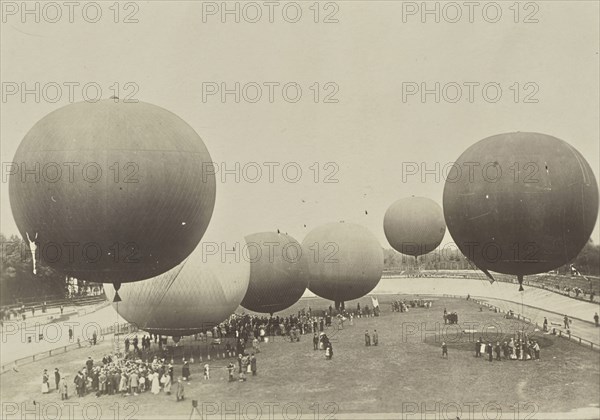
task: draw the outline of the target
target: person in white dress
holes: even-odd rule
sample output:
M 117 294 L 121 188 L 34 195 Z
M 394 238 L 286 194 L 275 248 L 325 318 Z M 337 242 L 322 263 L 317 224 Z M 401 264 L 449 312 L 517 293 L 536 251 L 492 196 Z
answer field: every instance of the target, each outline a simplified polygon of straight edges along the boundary
M 163 384 L 163 391 L 167 394 L 165 395 L 170 395 L 171 393 L 171 378 L 167 371 L 165 373 L 161 379 L 161 383 Z
M 154 372 L 152 376 L 152 385 L 151 392 L 156 395 L 158 395 L 160 391 L 159 375 L 158 372 Z

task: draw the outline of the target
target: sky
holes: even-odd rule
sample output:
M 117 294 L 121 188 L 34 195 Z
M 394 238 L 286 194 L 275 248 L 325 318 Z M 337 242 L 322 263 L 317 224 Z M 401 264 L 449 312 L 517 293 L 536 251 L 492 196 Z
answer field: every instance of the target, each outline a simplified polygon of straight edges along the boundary
M 73 102 L 115 95 L 127 97 L 158 105 L 179 115 L 199 133 L 218 168 L 234 170 L 239 163 L 239 183 L 231 173 L 222 179 L 217 175 L 217 199 L 210 229 L 238 230 L 244 234 L 280 229 L 301 241 L 313 226 L 340 220 L 366 225 L 387 248 L 383 227 L 384 212 L 397 199 L 413 195 L 428 197 L 441 204 L 444 184 L 442 169 L 476 141 L 503 132 L 526 131 L 546 133 L 567 141 L 584 155 L 599 180 L 599 3 L 591 1 L 553 1 L 525 2 L 481 2 L 473 11 L 430 1 L 427 6 L 440 13 L 422 15 L 421 2 L 357 1 L 315 2 L 273 2 L 272 17 L 264 3 L 227 3 L 232 13 L 222 15 L 222 2 L 144 1 L 121 3 L 117 12 L 112 2 L 78 3 L 70 18 L 68 7 L 40 9 L 37 23 L 34 1 L 26 4 L 35 12 L 23 15 L 21 2 L 2 2 L 0 78 L 2 82 L 0 132 L 3 178 L 0 187 L 0 231 L 5 234 L 17 233 L 8 198 L 5 163 L 10 163 L 20 142 L 31 127 L 47 113 Z M 221 97 L 222 88 L 233 91 L 239 82 L 239 103 L 232 92 Z M 421 97 L 422 87 L 434 92 L 438 82 L 439 101 L 432 92 Z M 23 88 L 35 91 L 39 82 L 39 95 L 21 95 Z M 591 238 L 600 243 L 598 223 Z M 274 168 L 272 183 L 269 177 L 269 167 Z M 263 173 L 255 180 L 257 166 Z M 443 243 L 452 241 L 448 232 Z

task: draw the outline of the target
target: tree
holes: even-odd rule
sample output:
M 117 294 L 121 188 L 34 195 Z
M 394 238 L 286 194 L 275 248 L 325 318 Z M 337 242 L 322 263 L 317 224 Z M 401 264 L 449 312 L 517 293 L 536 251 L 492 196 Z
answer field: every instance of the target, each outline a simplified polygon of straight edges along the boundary
M 8 238 L 0 233 L 0 303 L 5 304 L 10 304 L 21 298 L 38 298 L 42 300 L 51 296 L 60 297 L 64 296 L 66 289 L 65 277 L 38 259 L 37 270 L 37 275 L 33 275 L 31 253 L 28 244 L 15 234 Z

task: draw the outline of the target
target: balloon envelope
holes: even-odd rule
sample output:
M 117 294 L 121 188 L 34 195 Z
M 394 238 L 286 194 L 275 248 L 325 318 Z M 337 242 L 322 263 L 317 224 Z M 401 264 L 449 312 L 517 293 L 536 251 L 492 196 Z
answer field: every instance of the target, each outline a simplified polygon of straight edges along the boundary
M 174 114 L 162 108 L 146 103 L 116 103 L 111 99 L 94 103 L 79 103 L 68 105 L 49 114 L 36 123 L 22 141 L 14 157 L 14 164 L 19 169 L 10 177 L 9 192 L 12 211 L 19 230 L 25 239 L 37 239 L 39 258 L 49 265 L 79 279 L 100 282 L 131 282 L 157 276 L 181 263 L 197 246 L 209 223 L 215 203 L 215 179 L 206 168 L 212 160 L 202 140 L 190 126 Z
M 119 291 L 122 302 L 112 304 L 119 314 L 130 323 L 134 323 L 143 331 L 172 336 L 185 336 L 208 330 L 226 319 L 237 309 L 247 290 L 250 273 L 250 262 L 245 258 L 240 258 L 241 250 L 245 244 L 244 239 L 234 240 L 215 239 L 217 240 L 203 240 L 190 256 L 178 266 L 159 276 L 151 279 L 122 285 Z M 107 296 L 112 299 L 114 295 L 113 287 L 105 287 Z
M 318 227 L 311 231 L 302 242 L 303 256 L 307 264 L 307 272 L 310 291 L 323 298 L 338 301 L 346 301 L 359 298 L 366 295 L 378 284 L 382 274 L 384 257 L 382 248 L 376 238 L 369 230 L 362 226 L 350 223 L 330 223 Z
M 576 149 L 564 141 L 545 134 L 516 132 L 488 137 L 469 147 L 458 159 L 448 174 L 444 190 L 444 214 L 449 231 L 460 250 L 480 268 L 519 276 L 544 272 L 555 269 L 573 259 L 588 241 L 595 224 L 598 212 L 598 189 L 595 177 L 588 163 Z
M 248 246 L 248 253 L 251 269 L 249 286 L 241 305 L 245 308 L 256 312 L 269 313 L 279 312 L 290 307 L 301 298 L 307 287 L 307 280 L 302 267 L 303 262 L 301 245 L 292 236 L 270 232 L 263 232 L 250 235 L 245 238 Z
M 446 229 L 443 212 L 440 206 L 432 200 L 422 197 L 410 197 L 396 200 L 388 209 L 384 217 L 384 232 L 391 246 L 397 251 L 408 255 L 417 256 L 429 253 L 439 246 L 444 236 Z

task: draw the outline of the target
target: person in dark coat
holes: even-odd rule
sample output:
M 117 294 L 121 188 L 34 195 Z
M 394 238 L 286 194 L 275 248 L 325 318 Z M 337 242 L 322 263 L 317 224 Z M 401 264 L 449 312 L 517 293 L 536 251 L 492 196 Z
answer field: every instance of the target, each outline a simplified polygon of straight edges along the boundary
M 184 361 L 182 368 L 182 376 L 185 381 L 189 381 L 190 377 L 190 370 L 189 365 L 187 361 Z
M 228 372 L 229 376 L 229 382 L 233 382 L 234 380 L 234 367 L 233 363 L 230 362 L 227 367 Z
M 318 350 L 318 346 L 319 340 L 317 333 L 315 331 L 313 338 L 313 348 L 314 350 Z
M 475 344 L 476 348 L 475 349 L 475 357 L 480 357 L 481 355 L 480 351 L 481 347 L 481 339 L 478 339 Z
M 495 347 L 494 350 L 496 354 L 496 360 L 500 361 L 501 359 L 501 347 L 499 342 L 497 342 Z
M 490 362 L 494 361 L 493 360 L 493 347 L 491 343 L 492 342 L 488 342 L 487 346 L 486 347 L 486 353 L 488 353 L 489 361 Z
M 370 346 L 371 344 L 371 339 L 367 329 L 365 332 L 365 346 Z
M 252 374 L 252 376 L 256 376 L 257 372 L 257 362 L 254 353 L 252 353 L 250 358 L 250 362 Z
M 61 377 L 60 373 L 58 368 L 55 368 L 55 372 L 54 373 L 56 389 L 57 390 L 59 389 L 59 385 Z

